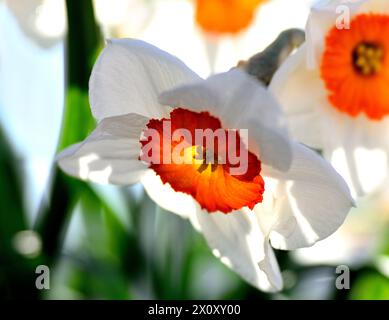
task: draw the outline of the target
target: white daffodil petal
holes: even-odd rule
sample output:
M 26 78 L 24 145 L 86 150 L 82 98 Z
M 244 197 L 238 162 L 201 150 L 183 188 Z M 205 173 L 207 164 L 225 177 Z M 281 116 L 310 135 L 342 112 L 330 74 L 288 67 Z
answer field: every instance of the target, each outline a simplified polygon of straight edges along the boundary
M 282 182 L 280 186 L 284 188 L 284 197 L 279 190 L 278 199 L 278 220 L 273 226 L 269 236 L 272 246 L 278 249 L 285 249 L 289 250 L 312 245 L 317 241 L 327 237 L 340 227 L 354 203 L 346 184 L 339 174 L 324 160 L 313 151 L 300 144 L 294 143 L 293 148 L 293 161 L 290 169 L 287 173 L 278 172 L 271 168 L 263 166 L 263 174 L 276 179 Z
M 270 178 L 264 176 L 265 186 L 265 190 L 263 194 L 263 200 L 255 206 L 253 210 L 255 213 L 258 222 L 260 226 L 264 233 L 268 235 L 271 231 L 273 227 L 279 220 L 278 214 L 280 213 L 279 206 L 281 202 L 280 200 L 285 196 L 284 187 L 284 182 L 277 179 Z
M 196 213 L 198 205 L 196 204 L 194 199 L 189 195 L 181 192 L 177 192 L 167 183 L 164 184 L 160 178 L 153 170 L 150 170 L 142 177 L 141 181 L 147 193 L 152 200 L 156 202 L 159 206 L 184 218 L 190 219 L 192 223 L 196 230 L 200 230 L 196 217 Z
M 372 121 L 368 119 L 363 114 L 356 118 L 352 118 L 345 114 L 341 114 L 329 105 L 322 109 L 322 120 L 323 126 L 331 127 L 331 131 L 326 137 L 324 147 L 324 156 L 329 159 L 334 167 L 346 180 L 349 184 L 354 195 L 360 196 L 373 191 L 382 185 L 389 171 L 389 117 L 379 121 Z
M 240 129 L 243 136 L 243 129 L 248 129 L 248 144 L 249 150 L 257 155 L 265 163 L 281 170 L 287 170 L 290 164 L 291 156 L 285 121 L 281 110 L 273 96 L 256 80 L 239 69 L 234 69 L 228 72 L 212 76 L 206 80 L 187 85 L 181 86 L 161 94 L 159 101 L 164 105 L 181 106 L 197 112 L 208 111 L 213 115 L 220 119 L 224 128 L 235 129 Z
M 364 1 L 361 5 L 358 11 L 358 13 L 372 13 L 389 14 L 389 2 L 386 0 L 370 0 L 368 1 Z
M 97 127 L 92 133 L 84 142 L 71 146 L 60 153 L 57 158 L 60 168 L 70 175 L 74 176 L 81 179 L 104 184 L 108 183 L 120 185 L 127 185 L 138 182 L 140 178 L 146 171 L 147 167 L 142 163 L 138 159 L 140 152 L 140 146 L 139 139 L 142 131 L 148 120 L 147 118 L 133 114 L 108 118 L 100 122 Z
M 213 252 L 221 261 L 240 275 L 244 279 L 252 285 L 264 291 L 272 292 L 281 290 L 282 286 L 282 279 L 280 271 L 272 249 L 269 244 L 268 240 L 262 231 L 256 219 L 255 215 L 252 211 L 242 212 L 237 211 L 226 215 L 221 213 L 214 213 L 210 214 L 199 210 L 197 214 L 198 220 L 202 231 L 209 245 L 213 250 Z
M 99 120 L 108 117 L 116 116 L 130 113 L 134 113 L 152 118 L 160 118 L 168 115 L 168 109 L 161 106 L 157 100 L 159 93 L 178 85 L 200 79 L 199 77 L 177 58 L 151 45 L 139 40 L 125 39 L 117 39 L 108 41 L 107 45 L 100 55 L 93 69 L 89 85 L 89 96 L 93 115 Z
M 269 86 L 269 90 L 273 93 L 282 107 L 286 115 L 291 135 L 297 140 L 314 148 L 320 149 L 323 147 L 322 134 L 320 123 L 320 117 L 318 110 L 327 101 L 326 92 L 319 75 L 318 71 L 308 70 L 306 66 L 306 45 L 303 45 L 297 52 L 289 57 L 281 66 L 275 74 Z
M 248 114 L 257 113 L 259 122 L 266 124 L 284 132 L 286 130 L 284 120 L 281 109 L 264 87 L 255 79 L 239 69 L 232 69 L 230 71 L 212 76 L 205 80 L 196 82 L 188 85 L 184 85 L 162 93 L 159 100 L 162 104 L 174 106 L 181 106 L 186 107 L 194 111 L 208 111 L 215 116 L 221 119 L 225 127 L 230 128 L 239 128 L 243 118 Z

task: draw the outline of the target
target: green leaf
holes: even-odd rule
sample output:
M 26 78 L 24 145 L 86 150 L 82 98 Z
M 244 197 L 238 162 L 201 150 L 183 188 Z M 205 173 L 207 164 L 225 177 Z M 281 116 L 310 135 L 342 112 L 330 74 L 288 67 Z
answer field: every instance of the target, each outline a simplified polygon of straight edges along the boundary
M 385 300 L 389 299 L 389 279 L 383 275 L 377 272 L 372 270 L 364 274 L 356 279 L 355 283 L 351 283 L 351 290 L 350 298 L 356 300 Z
M 88 87 L 89 79 L 93 66 L 98 54 L 102 47 L 102 39 L 97 25 L 95 21 L 92 0 L 66 0 L 68 20 L 67 51 L 67 84 L 68 88 L 66 96 L 66 104 L 64 114 L 63 127 L 59 147 L 60 150 L 72 144 L 83 140 L 95 126 L 95 122 L 91 114 L 88 101 Z
M 60 139 L 59 150 L 62 150 L 73 144 L 81 141 L 87 137 L 90 132 L 95 128 L 95 121 L 91 114 L 88 98 L 88 92 L 81 88 L 76 86 L 70 86 L 67 91 L 66 96 L 66 106 L 64 110 L 63 127 Z
M 59 146 L 59 150 L 84 139 L 96 125 L 91 113 L 88 100 L 88 83 L 91 71 L 98 52 L 102 44 L 101 37 L 94 16 L 92 0 L 66 0 L 68 23 L 67 50 L 67 89 L 62 131 Z M 78 200 L 81 192 L 86 184 L 75 180 L 65 175 L 55 166 L 53 171 L 52 190 L 48 203 L 43 203 L 36 228 L 42 237 L 44 252 L 49 260 L 55 259 L 62 245 L 62 238 L 66 228 L 67 222 L 75 204 Z
M 0 127 L 0 192 L 1 196 L 0 207 L 0 299 L 37 299 L 39 294 L 35 286 L 35 268 L 40 262 L 39 257 L 33 258 L 26 257 L 17 251 L 14 241 L 19 232 L 24 231 L 28 228 L 26 221 L 26 216 L 24 208 L 22 188 L 19 173 L 21 165 L 8 142 L 4 133 Z
M 55 170 L 49 203 L 44 203 L 38 218 L 35 229 L 41 236 L 43 248 L 42 249 L 47 259 L 49 264 L 55 259 L 56 259 L 62 246 L 63 239 L 65 235 L 65 231 L 72 212 L 79 198 L 79 195 L 85 186 L 83 182 L 79 181 L 68 176 L 59 170 Z
M 21 170 L 21 165 L 15 156 L 14 153 L 9 144 L 2 129 L 0 127 L 0 192 L 1 196 L 0 207 L 0 250 L 4 245 L 9 246 L 12 238 L 15 233 L 19 231 L 27 229 L 24 213 L 22 190 L 17 169 Z

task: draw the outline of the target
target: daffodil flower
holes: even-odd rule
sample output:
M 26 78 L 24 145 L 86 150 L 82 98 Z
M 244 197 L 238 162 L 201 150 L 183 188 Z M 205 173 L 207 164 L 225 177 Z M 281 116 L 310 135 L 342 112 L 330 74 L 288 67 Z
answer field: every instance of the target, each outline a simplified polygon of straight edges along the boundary
M 148 194 L 159 206 L 190 220 L 195 228 L 203 233 L 213 253 L 255 287 L 267 291 L 276 291 L 282 289 L 282 278 L 272 247 L 279 249 L 292 249 L 309 246 L 334 232 L 343 222 L 353 202 L 346 183 L 329 164 L 311 150 L 289 139 L 280 108 L 269 92 L 254 79 L 237 69 L 202 80 L 176 58 L 142 41 L 122 39 L 109 41 L 95 64 L 90 81 L 90 101 L 92 112 L 98 123 L 97 128 L 85 141 L 65 149 L 58 157 L 59 166 L 70 175 L 94 182 L 128 185 L 141 181 Z M 219 157 L 219 152 L 227 149 L 230 145 L 217 144 L 218 147 L 206 148 L 202 139 L 194 142 L 184 134 L 177 140 L 171 138 L 179 128 L 189 135 L 200 129 L 232 134 L 229 140 L 239 147 L 241 157 L 245 153 L 246 170 L 237 173 L 231 160 Z M 156 157 L 148 159 L 149 151 L 154 148 Z M 247 129 L 248 135 L 240 135 L 240 129 Z M 179 144 L 182 149 L 171 158 Z
M 283 107 L 288 119 L 290 132 L 297 140 L 309 146 L 322 150 L 324 157 L 331 161 L 336 170 L 344 177 L 351 187 L 353 195 L 362 195 L 375 190 L 383 185 L 389 169 L 389 40 L 387 36 L 389 32 L 389 2 L 385 0 L 332 0 L 321 1 L 312 8 L 306 28 L 306 43 L 293 55 L 288 58 L 275 75 L 270 85 L 270 89 L 276 96 Z

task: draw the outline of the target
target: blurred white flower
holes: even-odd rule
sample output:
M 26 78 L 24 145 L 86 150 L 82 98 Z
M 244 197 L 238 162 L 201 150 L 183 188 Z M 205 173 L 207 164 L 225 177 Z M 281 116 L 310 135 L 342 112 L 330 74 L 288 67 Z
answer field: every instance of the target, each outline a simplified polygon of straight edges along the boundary
M 65 2 L 62 0 L 5 0 L 6 4 L 13 14 L 25 34 L 31 38 L 38 44 L 43 47 L 49 47 L 59 42 L 64 36 L 66 28 Z
M 173 52 L 192 69 L 205 78 L 212 73 L 227 71 L 241 60 L 245 60 L 252 56 L 254 52 L 262 51 L 283 31 L 290 28 L 303 28 L 309 12 L 309 4 L 314 0 L 301 0 L 293 2 L 293 12 L 284 9 L 290 5 L 290 0 L 279 0 L 265 1 L 256 14 L 252 25 L 244 32 L 235 37 L 219 37 L 205 36 L 195 21 L 196 9 L 194 0 L 160 0 L 153 2 L 153 10 L 151 22 L 136 37 L 153 44 L 169 52 Z M 121 32 L 118 37 L 134 37 L 132 33 Z
M 67 148 L 58 157 L 59 166 L 67 173 L 78 178 L 95 182 L 127 185 L 141 181 L 149 195 L 160 206 L 190 220 L 195 228 L 203 233 L 215 255 L 255 287 L 267 291 L 276 291 L 282 288 L 282 278 L 272 248 L 289 250 L 309 246 L 333 233 L 343 222 L 353 202 L 346 184 L 330 165 L 312 151 L 288 138 L 280 109 L 268 91 L 249 76 L 237 69 L 202 80 L 176 58 L 142 41 L 123 39 L 110 41 L 95 64 L 90 81 L 90 100 L 92 113 L 99 122 L 96 129 L 85 141 Z M 208 161 L 209 150 L 202 144 L 193 144 L 186 136 L 181 142 L 185 147 L 182 152 L 183 159 L 189 153 L 190 163 L 166 162 L 163 156 L 172 154 L 173 139 L 163 131 L 167 122 L 174 128 L 186 129 L 192 132 L 197 129 L 248 129 L 249 136 L 243 143 L 237 134 L 237 144 L 248 146 L 247 169 L 244 174 L 232 174 L 230 162 L 220 164 L 220 146 L 212 149 L 211 158 L 217 162 Z M 162 163 L 140 161 L 145 153 L 143 147 L 151 142 L 156 145 L 163 159 Z M 143 136 L 154 128 L 161 141 L 154 137 L 146 142 Z M 198 159 L 199 148 L 207 151 L 206 157 Z
M 17 20 L 24 33 L 42 47 L 49 47 L 57 43 L 62 40 L 66 32 L 67 27 L 66 14 L 66 5 L 64 0 L 4 0 L 7 6 Z M 94 10 L 97 21 L 102 28 L 104 36 L 109 38 L 124 34 L 134 36 L 138 33 L 145 27 L 152 17 L 154 0 L 93 0 Z
M 96 18 L 103 30 L 105 37 L 109 38 L 126 36 L 129 37 L 135 37 L 146 27 L 153 17 L 155 7 L 154 0 L 94 0 L 94 6 Z
M 337 171 L 344 177 L 351 187 L 353 195 L 361 195 L 375 190 L 381 186 L 388 174 L 389 167 L 389 38 L 385 35 L 389 34 L 389 0 L 332 0 L 319 2 L 311 11 L 306 30 L 307 41 L 295 54 L 288 58 L 275 75 L 270 86 L 271 91 L 275 94 L 287 115 L 292 135 L 299 141 L 311 147 L 322 150 L 325 157 L 330 160 Z

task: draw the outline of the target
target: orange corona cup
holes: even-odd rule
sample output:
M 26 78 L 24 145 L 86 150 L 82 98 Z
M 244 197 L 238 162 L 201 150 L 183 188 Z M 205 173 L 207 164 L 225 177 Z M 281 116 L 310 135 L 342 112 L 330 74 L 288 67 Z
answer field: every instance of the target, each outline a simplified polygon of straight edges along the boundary
M 264 0 L 196 0 L 196 20 L 203 30 L 210 33 L 221 34 L 232 34 L 237 33 L 248 27 L 253 20 L 256 9 L 260 3 L 264 2 Z
M 141 140 L 143 154 L 140 158 L 150 166 L 160 177 L 164 183 L 169 183 L 175 191 L 185 193 L 197 200 L 201 207 L 209 212 L 219 211 L 225 213 L 240 209 L 246 206 L 253 209 L 256 204 L 262 202 L 264 189 L 264 181 L 260 174 L 261 168 L 261 162 L 256 156 L 245 148 L 238 131 L 223 129 L 220 120 L 206 112 L 195 112 L 181 108 L 176 108 L 170 114 L 170 119 L 150 120 L 144 133 L 145 139 Z M 150 160 L 148 153 L 154 150 L 155 155 Z M 169 130 L 165 130 L 167 121 L 169 125 Z M 239 165 L 243 170 L 231 170 L 238 169 Z M 174 156 L 176 149 L 178 154 Z

